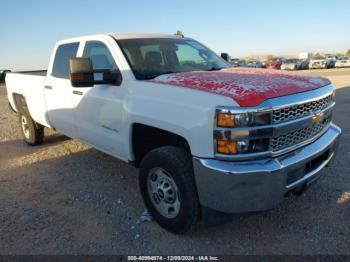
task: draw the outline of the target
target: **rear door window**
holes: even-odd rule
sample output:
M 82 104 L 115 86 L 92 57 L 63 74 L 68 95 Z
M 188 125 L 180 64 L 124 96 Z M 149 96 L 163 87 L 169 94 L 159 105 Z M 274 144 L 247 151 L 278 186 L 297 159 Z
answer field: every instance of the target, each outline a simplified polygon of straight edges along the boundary
M 52 72 L 52 76 L 60 78 L 63 78 L 68 79 L 69 77 L 69 60 L 72 58 L 76 57 L 79 45 L 78 41 L 75 43 L 63 44 L 58 47 L 56 51 Z

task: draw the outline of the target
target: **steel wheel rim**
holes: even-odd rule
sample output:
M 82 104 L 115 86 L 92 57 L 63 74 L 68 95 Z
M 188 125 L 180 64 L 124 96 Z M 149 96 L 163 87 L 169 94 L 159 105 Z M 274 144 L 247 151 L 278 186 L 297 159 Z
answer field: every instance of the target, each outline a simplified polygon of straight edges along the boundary
M 148 174 L 147 181 L 147 185 L 148 193 L 153 205 L 159 213 L 163 216 L 167 218 L 175 218 L 178 214 L 180 209 L 181 203 L 179 199 L 178 187 L 173 179 L 169 173 L 163 169 L 159 167 L 150 170 Z
M 21 118 L 21 125 L 24 135 L 28 140 L 30 136 L 30 133 L 27 119 L 26 117 L 22 115 Z

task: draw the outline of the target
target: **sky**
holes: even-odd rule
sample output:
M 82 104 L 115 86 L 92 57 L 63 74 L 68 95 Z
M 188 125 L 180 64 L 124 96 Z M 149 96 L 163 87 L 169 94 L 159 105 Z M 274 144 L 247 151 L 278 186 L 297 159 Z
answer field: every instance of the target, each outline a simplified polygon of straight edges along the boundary
M 83 35 L 113 32 L 127 32 L 174 33 L 178 30 L 182 31 L 184 35 L 196 39 L 218 53 L 227 52 L 233 57 L 239 57 L 270 54 L 281 55 L 297 55 L 301 52 L 344 52 L 350 48 L 350 0 L 214 0 L 173 0 L 169 1 L 161 0 L 57 0 L 0 0 L 1 11 L 0 20 L 0 69 L 23 70 L 33 70 L 46 69 L 50 58 L 53 46 L 58 40 Z

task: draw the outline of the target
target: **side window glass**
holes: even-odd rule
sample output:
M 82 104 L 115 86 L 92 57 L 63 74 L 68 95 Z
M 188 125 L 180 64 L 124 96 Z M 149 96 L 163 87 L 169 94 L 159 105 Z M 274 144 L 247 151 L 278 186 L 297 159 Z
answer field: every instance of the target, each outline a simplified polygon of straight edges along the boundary
M 69 60 L 72 58 L 76 57 L 77 51 L 78 51 L 79 43 L 77 42 L 78 43 L 73 43 L 65 44 L 61 45 L 57 48 L 53 65 L 52 74 L 55 77 L 68 79 L 69 77 Z
M 86 42 L 83 54 L 83 57 L 87 57 L 91 59 L 92 64 L 94 72 L 94 77 L 95 81 L 103 81 L 105 77 L 106 72 L 112 73 L 112 78 L 120 74 L 114 59 L 108 48 L 104 43 L 97 41 L 90 41 Z
M 117 68 L 116 64 L 108 48 L 104 43 L 96 41 L 91 41 L 86 43 L 84 50 L 83 57 L 88 57 L 91 59 L 93 68 L 95 70 L 116 70 Z

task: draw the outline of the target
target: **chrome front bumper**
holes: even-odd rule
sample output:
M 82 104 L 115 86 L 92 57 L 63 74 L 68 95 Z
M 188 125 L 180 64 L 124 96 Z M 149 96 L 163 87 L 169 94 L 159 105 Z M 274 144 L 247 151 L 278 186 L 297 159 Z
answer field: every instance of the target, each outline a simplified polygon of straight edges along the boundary
M 259 160 L 241 161 L 232 162 L 210 159 L 193 158 L 193 162 L 195 177 L 199 198 L 202 206 L 208 207 L 220 211 L 230 213 L 236 213 L 260 211 L 271 209 L 281 202 L 287 192 L 316 180 L 320 176 L 319 172 L 327 165 L 334 155 L 339 143 L 338 143 L 341 133 L 341 129 L 332 123 L 329 128 L 322 136 L 312 143 L 299 149 L 278 157 Z

